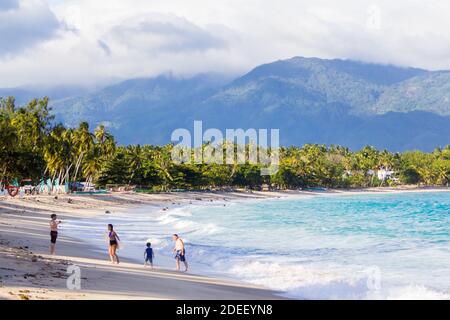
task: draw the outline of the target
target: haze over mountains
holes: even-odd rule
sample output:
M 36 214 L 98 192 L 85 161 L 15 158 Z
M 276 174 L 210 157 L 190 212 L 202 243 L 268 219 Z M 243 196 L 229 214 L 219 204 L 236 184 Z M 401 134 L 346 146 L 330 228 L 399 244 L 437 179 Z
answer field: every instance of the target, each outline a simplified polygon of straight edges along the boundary
M 91 93 L 73 97 L 53 96 L 52 106 L 58 120 L 74 127 L 84 119 L 94 126 L 100 123 L 106 124 L 121 144 L 136 143 L 164 144 L 169 142 L 172 131 L 177 128 L 186 128 L 192 130 L 194 120 L 202 120 L 205 128 L 280 128 L 281 145 L 301 145 L 305 143 L 341 144 L 355 150 L 367 144 L 395 151 L 418 149 L 429 151 L 436 147 L 450 144 L 450 71 L 430 71 L 419 69 L 370 64 L 345 60 L 330 60 L 296 57 L 259 66 L 243 76 L 231 81 L 219 75 L 205 74 L 186 79 L 166 75 L 154 78 L 129 80 Z M 13 94 L 14 90 L 0 91 L 0 95 Z M 26 93 L 20 91 L 19 101 L 26 97 Z

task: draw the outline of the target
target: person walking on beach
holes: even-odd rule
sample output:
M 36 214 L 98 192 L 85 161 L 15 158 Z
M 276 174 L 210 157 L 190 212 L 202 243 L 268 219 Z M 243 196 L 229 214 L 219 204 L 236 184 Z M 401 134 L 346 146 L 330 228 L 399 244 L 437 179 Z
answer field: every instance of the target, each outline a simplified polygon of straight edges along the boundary
M 109 243 L 109 256 L 110 254 L 111 263 L 115 263 L 119 264 L 119 258 L 116 253 L 120 239 L 118 235 L 114 230 L 114 228 L 112 224 L 108 224 L 108 228 L 109 234 L 108 233 Z
M 50 227 L 50 238 L 51 242 L 50 247 L 50 253 L 51 255 L 55 255 L 56 247 L 56 242 L 58 235 L 58 226 L 61 222 L 62 221 L 57 221 L 57 216 L 56 214 L 52 214 L 51 216 Z
M 176 234 L 174 234 L 172 238 L 174 242 L 175 240 L 175 249 L 174 247 L 173 251 L 175 254 L 176 266 L 176 270 L 179 271 L 180 269 L 180 262 L 183 262 L 185 266 L 185 272 L 189 271 L 188 270 L 188 263 L 187 263 L 185 254 L 186 254 L 185 246 L 183 240 Z
M 147 247 L 144 252 L 144 257 L 145 261 L 144 266 L 147 266 L 147 264 L 150 264 L 152 270 L 153 268 L 153 264 L 154 252 L 151 246 L 151 244 L 149 241 L 146 245 Z

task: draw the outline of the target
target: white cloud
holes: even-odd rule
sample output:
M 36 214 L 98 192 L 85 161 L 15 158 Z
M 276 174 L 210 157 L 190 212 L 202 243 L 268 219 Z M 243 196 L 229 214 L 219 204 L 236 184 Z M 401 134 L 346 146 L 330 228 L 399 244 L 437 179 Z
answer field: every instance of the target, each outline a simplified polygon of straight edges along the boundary
M 25 50 L 31 48 L 35 45 L 47 40 L 53 37 L 61 26 L 56 17 L 44 2 L 36 0 L 22 1 L 6 0 L 2 0 L 0 7 L 0 56 L 15 54 L 20 54 Z
M 157 54 L 170 52 L 181 53 L 193 51 L 204 51 L 215 48 L 220 49 L 225 46 L 225 41 L 211 32 L 195 25 L 185 19 L 174 16 L 150 15 L 146 15 L 138 18 L 136 17 L 119 25 L 113 27 L 107 35 L 107 41 L 119 45 L 126 46 L 129 50 L 133 50 L 153 55 Z
M 448 18 L 450 2 L 435 0 L 425 1 L 413 0 L 388 1 L 384 0 L 344 0 L 339 2 L 322 0 L 282 0 L 278 1 L 242 0 L 215 1 L 199 0 L 95 0 L 47 0 L 52 12 L 43 1 L 33 0 L 22 0 L 20 10 L 15 5 L 17 1 L 2 2 L 4 9 L 0 5 L 0 15 L 23 12 L 25 7 L 35 6 L 33 21 L 41 21 L 26 41 L 13 41 L 11 47 L 2 41 L 0 45 L 0 87 L 27 84 L 92 84 L 124 78 L 150 76 L 169 71 L 182 75 L 212 71 L 237 74 L 244 72 L 259 64 L 298 55 L 328 58 L 349 58 L 372 62 L 388 63 L 435 69 L 450 69 L 450 22 Z M 58 20 L 64 22 L 67 27 L 54 38 L 55 27 Z M 21 35 L 22 26 L 12 24 L 8 29 L 9 34 Z M 1 56 L 2 52 L 9 52 L 7 57 Z

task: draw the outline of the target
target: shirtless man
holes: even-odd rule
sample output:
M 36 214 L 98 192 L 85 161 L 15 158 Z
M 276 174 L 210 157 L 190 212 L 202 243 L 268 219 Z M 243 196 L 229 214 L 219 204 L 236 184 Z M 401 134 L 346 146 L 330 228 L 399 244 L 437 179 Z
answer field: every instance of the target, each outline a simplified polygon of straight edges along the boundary
M 175 240 L 175 247 L 173 251 L 176 255 L 175 254 L 176 266 L 176 270 L 179 271 L 180 269 L 180 261 L 184 263 L 185 267 L 185 272 L 189 271 L 188 270 L 188 264 L 186 260 L 185 253 L 185 248 L 183 240 L 176 234 L 174 234 L 172 238 L 174 242 Z
M 50 227 L 50 233 L 51 241 L 50 250 L 50 254 L 53 255 L 55 254 L 55 247 L 58 234 L 58 225 L 62 222 L 55 219 L 57 219 L 57 215 L 56 214 L 52 214 L 51 216 Z

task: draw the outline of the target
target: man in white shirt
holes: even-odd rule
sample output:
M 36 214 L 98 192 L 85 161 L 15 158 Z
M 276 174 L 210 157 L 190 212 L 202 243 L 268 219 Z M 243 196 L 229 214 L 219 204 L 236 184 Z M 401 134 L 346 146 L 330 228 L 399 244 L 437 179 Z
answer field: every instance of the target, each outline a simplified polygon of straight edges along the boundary
M 173 237 L 173 241 L 175 241 L 175 247 L 173 251 L 176 255 L 175 254 L 176 266 L 176 270 L 179 271 L 180 269 L 180 261 L 184 263 L 185 267 L 185 272 L 189 271 L 188 270 L 188 264 L 186 260 L 185 252 L 185 248 L 183 240 L 176 234 L 174 234 Z

